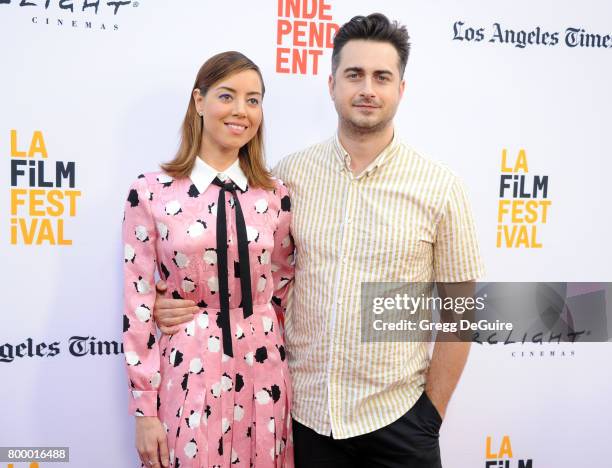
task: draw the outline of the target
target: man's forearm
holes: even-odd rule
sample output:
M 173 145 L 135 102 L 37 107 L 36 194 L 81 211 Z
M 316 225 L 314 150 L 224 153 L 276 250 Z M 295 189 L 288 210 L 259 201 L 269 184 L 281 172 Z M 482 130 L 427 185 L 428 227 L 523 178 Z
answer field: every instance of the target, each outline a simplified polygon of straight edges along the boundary
M 437 337 L 427 375 L 425 391 L 440 414 L 444 416 L 449 401 L 456 387 L 465 366 L 472 341 L 465 341 L 465 335 L 443 332 L 439 332 Z M 475 290 L 475 285 L 473 281 L 455 283 L 437 283 L 438 294 L 442 299 L 451 298 L 455 299 L 473 297 Z M 455 313 L 441 312 L 441 321 L 455 321 L 457 316 Z M 461 315 L 470 317 L 469 312 Z
M 427 375 L 425 391 L 442 417 L 444 416 L 449 401 L 460 378 L 466 363 L 471 344 L 470 342 L 448 341 L 436 341 Z

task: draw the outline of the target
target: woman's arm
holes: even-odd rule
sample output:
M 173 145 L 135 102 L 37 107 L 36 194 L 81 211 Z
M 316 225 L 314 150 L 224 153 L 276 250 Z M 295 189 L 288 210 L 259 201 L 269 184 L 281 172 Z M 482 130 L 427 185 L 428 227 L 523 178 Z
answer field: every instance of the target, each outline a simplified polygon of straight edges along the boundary
M 157 389 L 160 383 L 160 360 L 155 327 L 152 317 L 152 312 L 155 299 L 154 276 L 156 268 L 156 258 L 155 243 L 157 235 L 149 201 L 145 193 L 148 192 L 145 179 L 141 177 L 132 184 L 125 206 L 123 226 L 124 261 L 124 297 L 123 340 L 127 371 L 130 383 L 129 404 L 129 413 L 138 416 L 157 416 Z
M 295 258 L 294 243 L 290 232 L 290 228 L 292 216 L 291 211 L 291 202 L 287 189 L 283 183 L 277 180 L 277 184 L 276 193 L 280 200 L 279 216 L 276 230 L 274 233 L 274 246 L 271 258 L 273 282 L 274 287 L 273 292 L 272 303 L 282 328 L 284 325 L 284 317 L 286 310 L 294 277 L 294 270 Z
M 143 176 L 132 183 L 125 206 L 123 228 L 124 260 L 124 295 L 123 340 L 127 371 L 130 383 L 129 402 L 129 413 L 136 416 L 136 447 L 143 465 L 152 468 L 167 467 L 169 462 L 166 435 L 157 414 L 158 406 L 158 388 L 161 380 L 159 352 L 152 313 L 155 300 L 154 275 L 157 263 L 155 245 L 157 234 L 148 196 L 148 190 Z

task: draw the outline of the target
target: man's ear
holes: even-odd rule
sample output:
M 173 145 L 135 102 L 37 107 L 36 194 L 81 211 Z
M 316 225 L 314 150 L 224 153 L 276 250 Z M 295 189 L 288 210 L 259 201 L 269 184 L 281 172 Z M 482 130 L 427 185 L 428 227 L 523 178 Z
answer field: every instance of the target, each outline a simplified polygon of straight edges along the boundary
M 400 99 L 402 98 L 405 90 L 405 81 L 403 78 L 400 83 Z
M 335 98 L 334 88 L 335 86 L 335 82 L 333 74 L 330 74 L 328 78 L 328 83 L 329 93 L 332 100 L 336 99 Z

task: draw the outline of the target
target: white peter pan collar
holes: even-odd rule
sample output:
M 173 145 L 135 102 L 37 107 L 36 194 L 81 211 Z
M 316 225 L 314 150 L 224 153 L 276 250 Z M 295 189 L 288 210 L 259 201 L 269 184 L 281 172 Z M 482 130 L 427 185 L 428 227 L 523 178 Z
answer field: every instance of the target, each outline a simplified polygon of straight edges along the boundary
M 216 177 L 219 177 L 222 181 L 227 177 L 233 181 L 242 191 L 246 190 L 247 184 L 247 178 L 240 166 L 238 158 L 236 159 L 232 165 L 223 171 L 219 171 L 208 164 L 199 157 L 197 157 L 191 173 L 190 178 L 200 193 L 204 192 Z

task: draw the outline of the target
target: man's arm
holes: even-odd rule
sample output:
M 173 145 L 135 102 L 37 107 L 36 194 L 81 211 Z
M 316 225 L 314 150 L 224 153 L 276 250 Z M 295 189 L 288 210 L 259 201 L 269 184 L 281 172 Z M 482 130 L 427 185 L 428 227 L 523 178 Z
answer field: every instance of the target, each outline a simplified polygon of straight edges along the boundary
M 462 342 L 457 334 L 439 332 L 436 339 L 427 375 L 425 391 L 443 419 L 448 403 L 458 383 L 466 363 L 470 348 L 471 342 Z M 465 282 L 461 283 L 437 283 L 438 292 L 443 301 L 447 297 L 473 297 L 475 286 L 475 282 Z M 440 320 L 453 321 L 454 312 L 443 312 Z
M 156 285 L 156 295 L 153 313 L 153 316 L 156 324 L 162 333 L 171 335 L 179 331 L 181 324 L 193 320 L 195 314 L 199 313 L 199 309 L 194 301 L 189 300 L 166 298 L 165 294 L 167 290 L 167 284 L 163 281 L 158 281 Z

